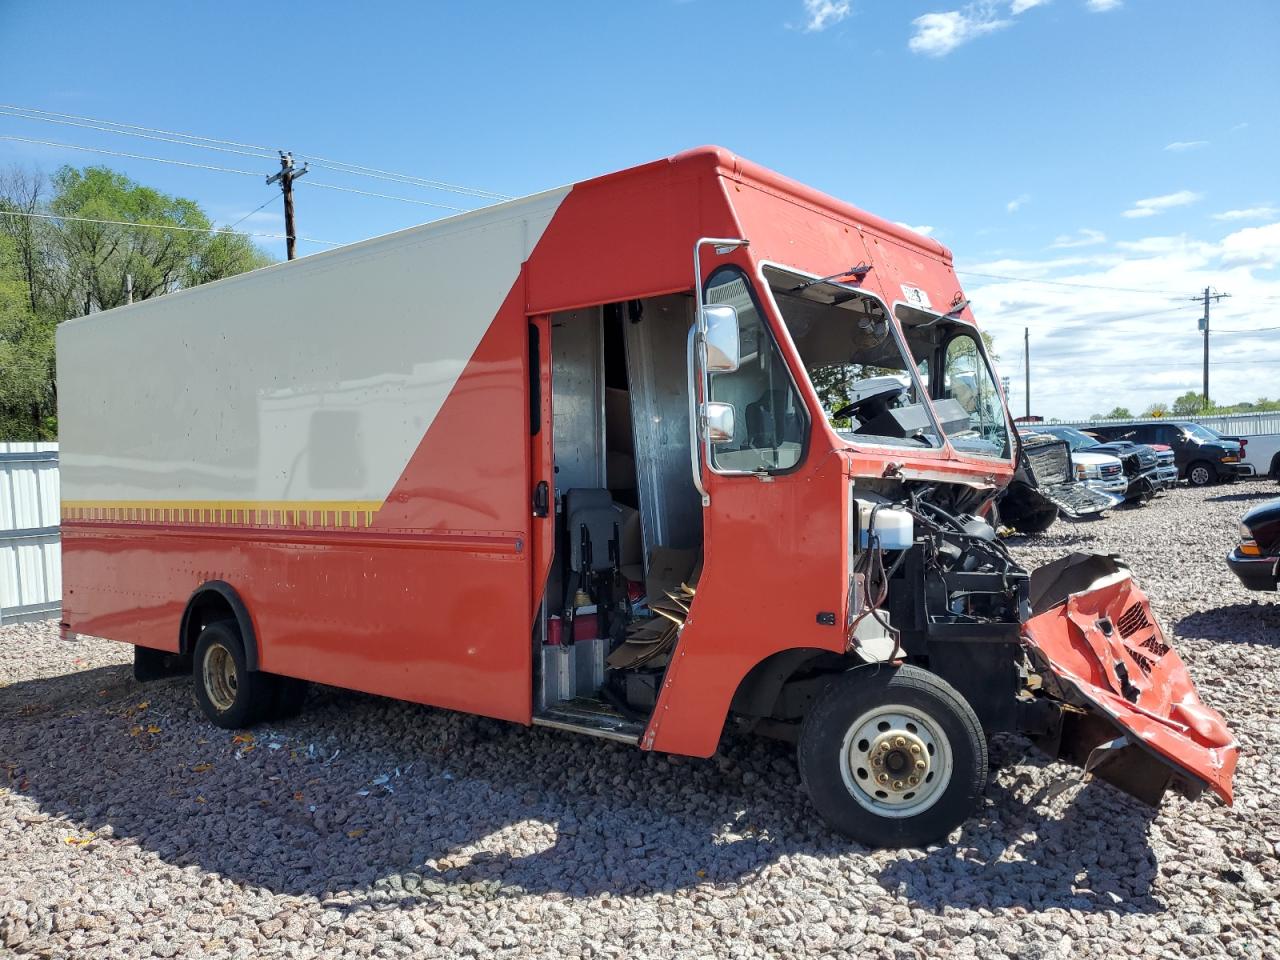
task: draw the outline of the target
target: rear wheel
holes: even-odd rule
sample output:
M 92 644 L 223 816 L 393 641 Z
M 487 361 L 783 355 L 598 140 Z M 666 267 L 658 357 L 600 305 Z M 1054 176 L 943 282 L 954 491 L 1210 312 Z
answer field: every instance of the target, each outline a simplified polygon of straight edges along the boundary
M 925 670 L 907 665 L 896 668 L 864 668 L 843 675 L 829 685 L 803 721 L 798 748 L 799 766 L 803 782 L 815 807 L 834 829 L 869 846 L 920 846 L 943 839 L 971 814 L 985 786 L 988 768 L 987 745 L 979 720 L 963 697 L 941 678 Z
M 1272 460 L 1269 473 L 1271 478 L 1280 481 L 1280 453 L 1277 453 Z
M 1212 483 L 1216 477 L 1216 472 L 1211 464 L 1205 461 L 1197 461 L 1188 466 L 1187 477 L 1190 486 L 1203 487 Z
M 274 706 L 276 692 L 275 677 L 247 669 L 243 643 L 234 621 L 218 621 L 206 626 L 198 637 L 193 656 L 193 677 L 196 701 L 206 716 L 214 725 L 228 729 L 247 728 L 265 717 Z

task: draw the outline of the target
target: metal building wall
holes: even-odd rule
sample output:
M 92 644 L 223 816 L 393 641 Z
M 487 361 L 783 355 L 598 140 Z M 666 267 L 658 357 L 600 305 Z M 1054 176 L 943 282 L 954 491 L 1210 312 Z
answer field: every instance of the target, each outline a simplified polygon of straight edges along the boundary
M 56 616 L 61 607 L 60 506 L 58 461 L 58 445 L 54 443 L 0 443 L 0 624 Z

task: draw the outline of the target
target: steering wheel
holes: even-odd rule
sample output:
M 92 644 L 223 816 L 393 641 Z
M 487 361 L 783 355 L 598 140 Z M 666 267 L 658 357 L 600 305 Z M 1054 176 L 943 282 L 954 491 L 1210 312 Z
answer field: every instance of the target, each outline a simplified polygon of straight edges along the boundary
M 832 417 L 836 419 L 844 419 L 852 416 L 863 422 L 872 419 L 887 409 L 890 403 L 906 392 L 907 387 L 900 384 L 895 384 L 884 389 L 850 402 L 833 412 Z

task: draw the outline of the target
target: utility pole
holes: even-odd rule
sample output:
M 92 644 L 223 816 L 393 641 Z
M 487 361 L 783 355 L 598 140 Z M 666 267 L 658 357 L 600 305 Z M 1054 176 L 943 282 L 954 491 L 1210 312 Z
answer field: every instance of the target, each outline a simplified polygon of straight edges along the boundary
M 1029 327 L 1024 327 L 1024 359 L 1025 381 L 1025 404 L 1026 418 L 1031 416 L 1030 370 L 1029 355 Z
M 281 168 L 279 172 L 267 178 L 266 183 L 270 185 L 279 181 L 284 201 L 284 210 L 286 234 L 287 260 L 295 260 L 296 238 L 292 185 L 295 180 L 306 174 L 308 168 L 306 164 L 300 169 L 295 169 L 292 154 L 279 150 Z
M 1230 293 L 1213 293 L 1207 285 L 1202 295 L 1190 298 L 1192 300 L 1203 300 L 1204 315 L 1200 322 L 1200 328 L 1203 333 L 1203 405 L 1206 413 L 1210 407 L 1209 378 L 1210 347 L 1209 343 L 1210 325 L 1210 302 L 1230 297 Z

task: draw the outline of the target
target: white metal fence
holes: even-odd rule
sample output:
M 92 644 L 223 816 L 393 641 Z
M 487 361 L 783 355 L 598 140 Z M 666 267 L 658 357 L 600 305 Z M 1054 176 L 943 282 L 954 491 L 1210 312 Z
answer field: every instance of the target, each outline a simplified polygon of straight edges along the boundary
M 1164 418 L 1146 418 L 1140 417 L 1117 420 L 1098 419 L 1073 421 L 1062 421 L 1063 425 L 1078 426 L 1087 430 L 1089 425 L 1104 425 L 1108 423 L 1128 423 L 1149 422 L 1156 423 L 1169 420 L 1188 421 L 1202 424 L 1225 435 L 1232 436 L 1251 436 L 1280 434 L 1280 412 L 1257 412 L 1236 414 L 1179 417 L 1171 415 Z
M 0 623 L 46 618 L 57 615 L 61 607 L 60 505 L 57 443 L 0 443 Z

